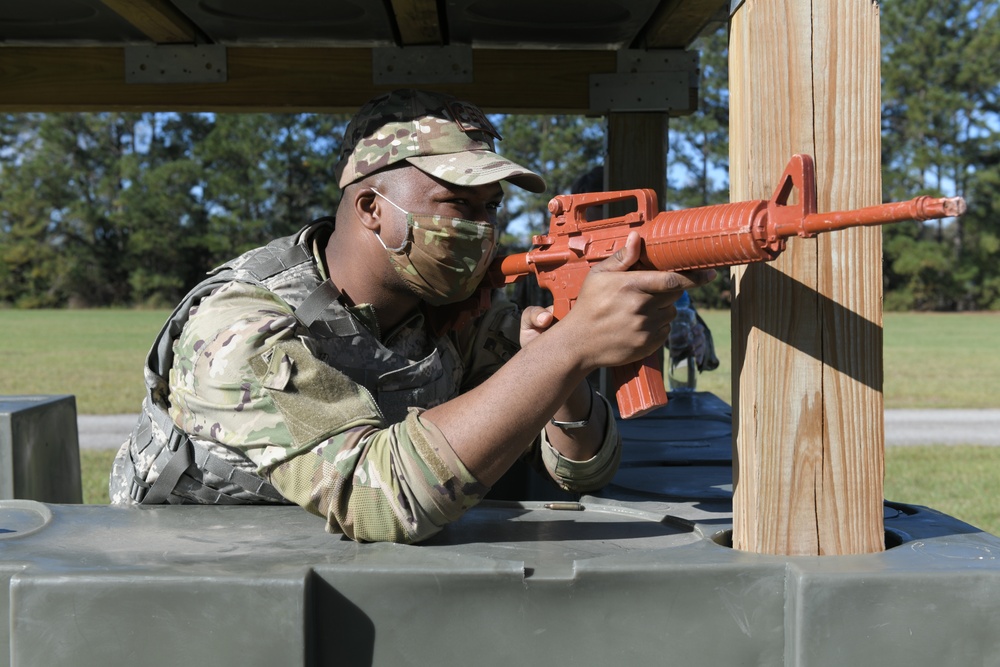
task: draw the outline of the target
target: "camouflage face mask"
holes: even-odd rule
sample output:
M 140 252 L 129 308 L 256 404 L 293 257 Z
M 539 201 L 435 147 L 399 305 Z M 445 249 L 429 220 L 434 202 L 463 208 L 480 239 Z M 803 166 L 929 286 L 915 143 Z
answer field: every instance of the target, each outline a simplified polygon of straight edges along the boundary
M 492 224 L 444 216 L 414 214 L 405 210 L 372 188 L 377 195 L 406 215 L 407 227 L 406 237 L 398 248 L 388 248 L 379 235 L 374 234 L 386 250 L 393 267 L 411 290 L 430 305 L 442 305 L 461 301 L 471 296 L 479 285 L 497 252 L 496 229 Z

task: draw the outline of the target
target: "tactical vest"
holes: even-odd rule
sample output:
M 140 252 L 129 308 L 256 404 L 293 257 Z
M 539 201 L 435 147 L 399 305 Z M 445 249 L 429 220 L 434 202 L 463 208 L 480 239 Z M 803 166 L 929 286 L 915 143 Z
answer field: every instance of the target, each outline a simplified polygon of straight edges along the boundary
M 175 426 L 169 415 L 167 376 L 173 363 L 173 345 L 188 320 L 190 308 L 223 285 L 236 280 L 266 288 L 288 304 L 301 325 L 309 330 L 313 354 L 366 388 L 377 403 L 387 424 L 402 421 L 411 406 L 430 408 L 458 395 L 464 369 L 457 348 L 447 336 L 430 337 L 420 314 L 398 328 L 384 345 L 338 301 L 339 290 L 321 275 L 313 259 L 312 242 L 317 232 L 330 222 L 324 218 L 296 233 L 250 251 L 214 270 L 181 301 L 158 334 L 147 357 L 144 373 L 147 390 L 139 420 L 116 460 L 110 486 L 112 503 L 171 504 L 246 504 L 287 502 L 271 484 L 255 473 L 256 465 L 239 450 L 189 436 Z

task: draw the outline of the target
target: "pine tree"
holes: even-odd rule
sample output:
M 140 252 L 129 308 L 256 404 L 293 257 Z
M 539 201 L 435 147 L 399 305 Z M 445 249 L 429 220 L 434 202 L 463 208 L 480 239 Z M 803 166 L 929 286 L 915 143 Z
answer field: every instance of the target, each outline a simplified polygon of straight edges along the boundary
M 499 221 L 501 232 L 511 232 L 506 240 L 513 246 L 523 246 L 530 241 L 529 236 L 547 230 L 549 224 L 548 201 L 556 194 L 567 194 L 575 180 L 603 162 L 605 129 L 602 119 L 573 115 L 560 116 L 544 115 L 510 115 L 494 119 L 503 138 L 498 144 L 498 151 L 516 162 L 542 175 L 546 179 L 547 191 L 540 194 L 529 193 L 518 188 L 505 188 L 505 197 Z M 512 220 L 521 223 L 521 229 L 508 229 Z
M 333 213 L 340 194 L 332 174 L 346 117 L 325 115 L 248 115 L 103 113 L 99 114 L 8 114 L 0 117 L 0 261 L 0 302 L 26 307 L 73 305 L 90 306 L 141 304 L 171 306 L 212 267 L 249 248 L 294 231 L 319 216 Z
M 1000 302 L 996 223 L 1000 145 L 1000 72 L 995 55 L 1000 47 L 1000 18 L 996 3 L 973 0 L 914 0 L 907 2 L 888 2 L 882 7 L 883 139 L 884 196 L 890 200 L 906 199 L 919 194 L 966 196 L 970 210 L 964 217 L 920 225 L 895 225 L 885 230 L 887 308 L 950 310 L 996 307 Z
M 665 209 L 691 208 L 729 202 L 729 146 L 728 135 L 729 113 L 728 78 L 728 29 L 724 27 L 700 38 L 690 47 L 699 51 L 700 84 L 699 89 L 699 105 L 695 113 L 670 120 L 670 139 Z M 728 269 L 720 269 L 718 278 L 709 284 L 691 291 L 691 298 L 698 307 L 728 308 L 731 300 L 731 283 Z
M 332 174 L 347 117 L 283 114 L 227 114 L 216 116 L 213 128 L 194 149 L 204 173 L 204 195 L 209 206 L 209 231 L 214 255 L 236 254 L 266 242 L 275 237 L 292 233 L 317 217 L 334 213 L 340 195 Z

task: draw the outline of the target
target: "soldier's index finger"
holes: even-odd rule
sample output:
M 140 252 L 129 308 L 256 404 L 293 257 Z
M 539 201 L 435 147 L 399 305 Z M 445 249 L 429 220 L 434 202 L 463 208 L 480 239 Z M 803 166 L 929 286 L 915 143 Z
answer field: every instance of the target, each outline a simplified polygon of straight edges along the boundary
M 634 280 L 634 285 L 638 288 L 649 293 L 663 293 L 691 289 L 702 285 L 705 281 L 700 280 L 701 275 L 690 276 L 686 274 L 666 271 L 633 271 L 629 273 Z

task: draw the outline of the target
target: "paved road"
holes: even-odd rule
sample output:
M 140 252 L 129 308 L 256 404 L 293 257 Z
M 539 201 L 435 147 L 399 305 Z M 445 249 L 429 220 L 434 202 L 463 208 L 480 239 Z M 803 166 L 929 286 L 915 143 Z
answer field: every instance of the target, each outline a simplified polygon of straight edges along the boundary
M 886 429 L 886 444 L 890 446 L 933 444 L 953 445 L 958 444 L 1000 445 L 1000 409 L 984 410 L 887 410 L 885 419 Z M 104 448 L 117 448 L 125 439 L 136 421 L 136 415 L 110 415 L 104 416 L 82 415 L 77 418 L 81 448 L 97 449 Z
M 895 446 L 904 445 L 939 444 L 952 445 L 959 444 L 1000 445 L 1000 410 L 994 409 L 970 410 L 961 409 L 953 410 L 932 410 L 903 409 L 899 410 L 887 410 L 885 414 L 886 444 Z
M 133 414 L 125 415 L 77 415 L 79 441 L 81 449 L 117 449 L 125 441 L 136 422 L 138 416 Z

